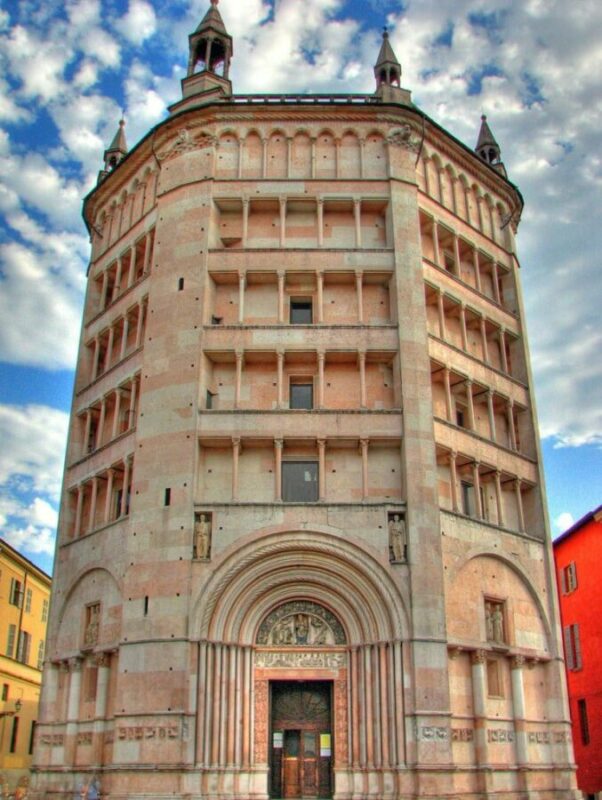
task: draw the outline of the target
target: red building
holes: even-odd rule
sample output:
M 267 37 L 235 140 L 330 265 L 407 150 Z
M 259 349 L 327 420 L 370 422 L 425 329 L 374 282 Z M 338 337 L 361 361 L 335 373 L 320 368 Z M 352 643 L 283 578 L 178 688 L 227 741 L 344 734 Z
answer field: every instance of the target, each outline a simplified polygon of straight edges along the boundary
M 554 542 L 554 547 L 560 602 L 570 705 L 578 784 L 587 799 L 602 797 L 602 593 L 600 586 L 602 555 L 602 505 L 581 519 Z

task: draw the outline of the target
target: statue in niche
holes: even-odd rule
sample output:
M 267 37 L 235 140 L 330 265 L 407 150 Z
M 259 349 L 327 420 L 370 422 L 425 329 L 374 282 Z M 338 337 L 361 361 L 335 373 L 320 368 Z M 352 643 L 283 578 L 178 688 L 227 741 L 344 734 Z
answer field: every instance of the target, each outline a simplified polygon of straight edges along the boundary
M 486 601 L 485 606 L 485 616 L 487 640 L 500 644 L 505 644 L 503 612 L 501 603 Z
M 399 513 L 389 514 L 388 530 L 389 528 L 389 543 L 392 562 L 402 562 L 406 561 L 407 555 L 407 540 L 405 519 Z
M 203 513 L 195 515 L 194 536 L 193 557 L 202 560 L 208 560 L 210 556 L 211 540 L 211 529 L 212 527 L 210 515 Z
M 92 647 L 98 642 L 100 625 L 100 604 L 98 603 L 86 607 L 86 623 L 84 633 L 84 647 Z

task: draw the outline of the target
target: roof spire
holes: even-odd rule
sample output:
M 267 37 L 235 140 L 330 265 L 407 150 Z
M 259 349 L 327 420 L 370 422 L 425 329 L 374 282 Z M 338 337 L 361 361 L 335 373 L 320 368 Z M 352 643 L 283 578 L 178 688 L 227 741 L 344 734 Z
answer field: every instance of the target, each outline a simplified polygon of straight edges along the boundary
M 122 117 L 119 122 L 119 126 L 108 148 L 104 153 L 104 168 L 99 172 L 98 183 L 117 167 L 120 162 L 124 159 L 128 152 L 128 148 L 125 135 L 125 119 Z
M 475 150 L 481 159 L 506 177 L 506 171 L 501 159 L 501 149 L 495 138 L 487 121 L 487 116 L 482 113 L 481 120 L 481 125 Z
M 382 44 L 374 71 L 377 83 L 377 90 L 384 85 L 395 86 L 399 87 L 402 70 L 401 66 L 394 52 L 389 39 L 388 27 L 384 25 L 382 37 Z

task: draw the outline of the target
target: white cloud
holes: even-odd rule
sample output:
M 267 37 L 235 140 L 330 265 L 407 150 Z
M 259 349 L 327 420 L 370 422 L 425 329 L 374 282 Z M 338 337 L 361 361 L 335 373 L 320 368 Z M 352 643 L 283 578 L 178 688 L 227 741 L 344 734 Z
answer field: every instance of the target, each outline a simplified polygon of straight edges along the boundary
M 60 490 L 60 478 L 63 464 L 68 423 L 68 414 L 46 406 L 30 405 L 26 406 L 0 405 L 0 439 L 3 443 L 0 453 L 0 485 L 15 481 L 26 484 L 34 492 L 45 496 L 52 501 L 58 501 Z M 27 521 L 48 524 L 49 515 L 44 502 L 34 503 Z M 14 504 L 10 515 L 16 515 Z
M 156 15 L 152 6 L 143 0 L 130 0 L 127 13 L 120 19 L 116 23 L 114 28 L 133 44 L 139 45 L 149 38 L 155 33 L 157 25 Z
M 554 521 L 554 526 L 557 531 L 561 533 L 569 529 L 573 525 L 575 521 L 571 513 L 567 512 L 564 512 L 558 515 Z

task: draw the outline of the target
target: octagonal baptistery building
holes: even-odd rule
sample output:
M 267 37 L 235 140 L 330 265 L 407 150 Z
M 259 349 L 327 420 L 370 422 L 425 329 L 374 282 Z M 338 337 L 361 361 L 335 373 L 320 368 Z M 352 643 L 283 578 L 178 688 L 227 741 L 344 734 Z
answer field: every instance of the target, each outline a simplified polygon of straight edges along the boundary
M 215 1 L 190 39 L 190 69 L 171 113 L 129 152 L 122 122 L 83 210 L 92 244 L 58 538 L 55 582 L 32 790 L 36 797 L 168 798 L 262 800 L 269 798 L 573 798 L 573 768 L 557 610 L 514 238 L 522 207 L 521 194 L 507 179 L 497 143 L 484 119 L 475 153 L 414 107 L 386 33 L 375 69 L 377 89 L 371 95 L 236 96 L 228 77 L 233 45 Z

